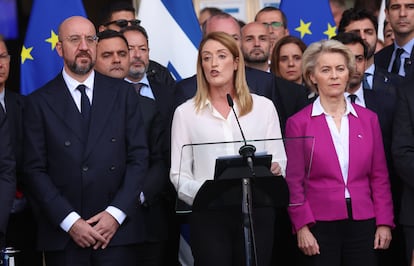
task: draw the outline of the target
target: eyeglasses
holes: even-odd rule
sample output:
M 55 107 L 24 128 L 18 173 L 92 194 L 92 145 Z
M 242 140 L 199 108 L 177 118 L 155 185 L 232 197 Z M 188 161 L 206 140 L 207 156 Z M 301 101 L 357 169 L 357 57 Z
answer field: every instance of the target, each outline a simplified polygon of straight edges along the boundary
M 4 54 L 0 55 L 0 62 L 3 63 L 8 63 L 10 60 L 10 55 L 8 54 Z
M 76 46 L 80 44 L 82 40 L 84 38 L 88 46 L 89 45 L 93 45 L 98 39 L 96 35 L 90 36 L 73 35 L 63 38 L 72 44 Z
M 267 27 L 271 26 L 276 29 L 277 28 L 282 27 L 284 26 L 283 22 L 271 21 L 273 22 L 267 23 L 265 22 L 261 23 Z
M 121 19 L 119 20 L 111 21 L 104 24 L 104 26 L 108 26 L 109 25 L 114 24 L 119 27 L 122 28 L 123 28 L 127 27 L 129 23 L 133 26 L 139 26 L 141 21 L 137 19 L 133 20 L 129 20 Z

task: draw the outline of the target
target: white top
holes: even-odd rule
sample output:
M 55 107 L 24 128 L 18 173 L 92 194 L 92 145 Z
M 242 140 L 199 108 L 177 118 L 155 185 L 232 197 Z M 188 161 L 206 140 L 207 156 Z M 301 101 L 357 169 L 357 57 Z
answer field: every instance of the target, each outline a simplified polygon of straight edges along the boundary
M 178 193 L 178 197 L 188 204 L 192 205 L 195 196 L 202 184 L 209 179 L 213 179 L 214 173 L 215 159 L 220 156 L 233 155 L 238 155 L 238 149 L 245 143 L 239 142 L 237 143 L 183 146 L 187 144 L 208 143 L 239 141 L 243 140 L 234 114 L 231 110 L 228 117 L 224 118 L 213 106 L 209 101 L 200 111 L 196 113 L 194 99 L 190 99 L 178 107 L 174 114 L 171 137 L 171 161 L 170 178 Z M 284 175 L 286 166 L 286 156 L 281 133 L 278 115 L 272 102 L 265 97 L 252 94 L 253 100 L 253 107 L 251 112 L 239 118 L 240 124 L 247 140 L 253 140 L 279 138 L 281 140 L 273 141 L 251 142 L 256 148 L 256 153 L 265 152 L 273 155 L 272 161 L 279 163 Z M 234 107 L 237 114 L 239 113 L 236 101 Z
M 347 188 L 347 184 L 349 163 L 349 124 L 348 115 L 352 114 L 357 117 L 357 113 L 350 102 L 346 100 L 346 110 L 341 119 L 341 126 L 340 130 L 338 130 L 333 119 L 333 117 L 327 114 L 320 102 L 319 96 L 315 101 L 313 105 L 312 112 L 312 116 L 316 116 L 324 114 L 327 122 L 332 139 L 338 159 L 340 166 L 342 175 L 345 185 L 345 198 L 350 198 L 350 194 Z

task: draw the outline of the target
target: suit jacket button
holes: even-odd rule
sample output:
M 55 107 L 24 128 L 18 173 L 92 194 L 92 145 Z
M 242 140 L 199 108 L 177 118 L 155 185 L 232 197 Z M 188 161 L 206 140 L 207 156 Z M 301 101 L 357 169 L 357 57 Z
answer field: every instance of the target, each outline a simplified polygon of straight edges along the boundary
M 67 140 L 67 141 L 64 142 L 64 146 L 68 147 L 69 146 L 71 145 L 71 142 Z
M 116 142 L 116 138 L 111 138 L 111 142 Z
M 111 171 L 114 171 L 116 168 L 113 164 L 110 168 Z
M 88 169 L 88 166 L 83 166 L 82 169 L 84 172 L 88 171 L 89 167 Z

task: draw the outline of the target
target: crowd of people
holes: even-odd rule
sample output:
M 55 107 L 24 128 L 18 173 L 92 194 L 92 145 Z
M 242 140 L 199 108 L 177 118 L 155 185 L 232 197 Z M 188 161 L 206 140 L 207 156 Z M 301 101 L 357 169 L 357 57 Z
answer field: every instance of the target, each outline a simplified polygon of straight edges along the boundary
M 63 68 L 57 76 L 28 96 L 23 96 L 6 87 L 10 66 L 10 58 L 4 38 L 0 38 L 0 246 L 18 248 L 18 265 L 135 265 L 181 265 L 179 257 L 180 229 L 182 223 L 188 223 L 194 265 L 286 265 L 333 266 L 414 265 L 414 178 L 414 93 L 410 83 L 414 75 L 414 0 L 386 0 L 383 43 L 378 38 L 378 14 L 360 7 L 344 8 L 342 1 L 330 1 L 337 26 L 337 35 L 330 40 L 323 40 L 307 45 L 300 38 L 290 35 L 288 28 L 289 18 L 277 7 L 265 7 L 258 12 L 253 21 L 245 23 L 215 7 L 206 7 L 199 12 L 199 22 L 203 37 L 198 48 L 197 69 L 193 76 L 176 81 L 166 67 L 150 59 L 149 39 L 146 29 L 141 26 L 134 7 L 129 2 L 118 2 L 105 7 L 97 27 L 88 18 L 77 16 L 67 17 L 59 26 L 56 50 L 63 62 Z M 215 178 L 216 157 L 240 155 L 250 165 L 256 154 L 242 152 L 248 141 L 264 139 L 280 140 L 257 148 L 272 155 L 268 166 L 269 178 L 280 176 L 290 193 L 284 195 L 287 204 L 276 207 L 269 203 L 251 206 L 251 245 L 247 245 L 241 205 L 221 205 L 231 193 L 216 195 L 218 204 L 206 209 L 197 208 L 183 216 L 176 213 L 177 200 L 183 202 L 191 209 L 204 185 Z

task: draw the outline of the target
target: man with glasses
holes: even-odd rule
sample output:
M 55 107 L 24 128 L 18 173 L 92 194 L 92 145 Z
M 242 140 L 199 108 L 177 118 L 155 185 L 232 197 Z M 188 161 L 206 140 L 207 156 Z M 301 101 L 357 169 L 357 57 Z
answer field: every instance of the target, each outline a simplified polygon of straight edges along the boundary
M 38 248 L 44 252 L 46 265 L 137 266 L 136 249 L 145 228 L 139 221 L 139 193 L 142 189 L 148 164 L 148 152 L 142 117 L 135 91 L 125 81 L 105 76 L 93 70 L 96 60 L 96 32 L 93 23 L 84 17 L 74 16 L 63 21 L 59 28 L 56 50 L 65 63 L 62 72 L 44 86 L 27 96 L 24 116 L 25 166 L 24 182 L 34 208 L 38 229 Z
M 263 24 L 267 26 L 269 30 L 270 39 L 271 43 L 271 47 L 270 51 L 273 51 L 273 48 L 277 41 L 283 37 L 289 35 L 289 31 L 287 27 L 287 20 L 286 16 L 283 11 L 278 8 L 268 6 L 270 7 L 265 7 L 258 11 L 255 17 L 255 21 Z
M 137 26 L 141 23 L 136 17 L 136 13 L 135 9 L 130 2 L 115 2 L 109 5 L 105 6 L 101 13 L 101 21 L 98 28 L 100 32 L 106 29 L 110 29 L 120 31 L 124 28 L 130 26 Z M 155 80 L 163 84 L 167 85 L 167 87 L 172 88 L 175 86 L 175 80 L 167 68 L 157 62 L 150 60 L 147 72 L 149 79 Z

